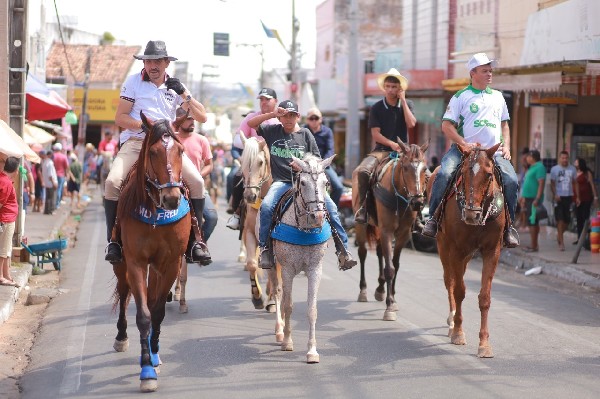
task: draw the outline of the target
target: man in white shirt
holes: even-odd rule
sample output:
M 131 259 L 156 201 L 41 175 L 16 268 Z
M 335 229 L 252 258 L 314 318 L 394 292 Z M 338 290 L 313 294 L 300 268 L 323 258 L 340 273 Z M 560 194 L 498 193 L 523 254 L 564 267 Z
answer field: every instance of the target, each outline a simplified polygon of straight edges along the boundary
M 562 151 L 559 156 L 558 164 L 552 167 L 550 172 L 551 186 L 551 190 L 553 197 L 555 217 L 557 224 L 557 239 L 560 251 L 565 251 L 564 240 L 564 234 L 570 221 L 571 211 L 571 206 L 573 202 L 573 197 L 577 190 L 577 171 L 574 166 L 569 165 L 569 153 L 566 151 Z

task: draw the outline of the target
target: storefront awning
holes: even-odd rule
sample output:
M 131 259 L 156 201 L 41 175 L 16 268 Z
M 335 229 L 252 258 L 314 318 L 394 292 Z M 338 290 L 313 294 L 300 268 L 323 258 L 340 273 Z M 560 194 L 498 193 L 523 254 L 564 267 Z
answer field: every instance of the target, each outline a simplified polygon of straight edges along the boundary
M 45 146 L 51 143 L 55 140 L 55 136 L 38 127 L 29 124 L 25 124 L 23 132 L 23 140 L 29 145 L 35 144 L 39 144 Z
M 558 91 L 562 83 L 562 74 L 559 70 L 555 72 L 550 72 L 535 74 L 511 75 L 494 75 L 492 84 L 491 85 L 494 89 L 517 92 L 548 91 Z
M 48 120 L 61 119 L 71 108 L 61 96 L 53 90 L 49 89 L 46 84 L 29 73 L 27 79 L 25 87 L 27 107 L 26 118 L 31 121 L 34 120 Z
M 1 152 L 7 155 L 19 158 L 23 156 L 28 160 L 35 163 L 40 163 L 40 158 L 8 124 L 2 120 L 0 120 L 0 152 Z

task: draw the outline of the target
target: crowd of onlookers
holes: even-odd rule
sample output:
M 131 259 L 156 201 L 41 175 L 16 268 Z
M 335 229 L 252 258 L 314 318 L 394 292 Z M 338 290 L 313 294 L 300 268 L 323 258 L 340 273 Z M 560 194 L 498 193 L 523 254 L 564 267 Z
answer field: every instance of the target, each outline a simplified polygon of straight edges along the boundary
M 552 203 L 557 231 L 557 244 L 560 251 L 565 251 L 564 234 L 567 230 L 573 216 L 575 214 L 577 228 L 576 229 L 578 239 L 571 244 L 577 244 L 580 239 L 584 239 L 583 248 L 590 250 L 589 238 L 584 229 L 585 222 L 590 218 L 591 208 L 598 208 L 598 194 L 594 182 L 594 176 L 583 158 L 577 158 L 572 166 L 569 162 L 569 153 L 565 150 L 559 154 L 558 162 L 550 170 L 550 197 L 548 200 Z M 520 185 L 521 189 L 519 205 L 518 225 L 522 227 L 528 226 L 531 241 L 529 246 L 522 248 L 528 252 L 535 252 L 539 250 L 538 239 L 540 230 L 539 222 L 548 217 L 548 211 L 544 205 L 545 189 L 547 174 L 546 166 L 542 162 L 539 151 L 526 148 L 522 151 L 520 163 Z

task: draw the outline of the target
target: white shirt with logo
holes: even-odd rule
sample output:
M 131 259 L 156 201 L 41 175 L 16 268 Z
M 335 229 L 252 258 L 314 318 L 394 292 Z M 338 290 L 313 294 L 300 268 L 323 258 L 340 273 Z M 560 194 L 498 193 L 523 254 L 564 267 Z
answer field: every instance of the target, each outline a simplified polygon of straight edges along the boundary
M 452 121 L 457 127 L 458 134 L 462 136 L 467 143 L 479 143 L 482 148 L 489 148 L 502 141 L 502 132 L 501 123 L 510 119 L 506 103 L 502 93 L 489 87 L 483 90 L 478 90 L 470 85 L 465 88 L 457 92 L 451 99 L 442 120 Z
M 572 165 L 564 166 L 560 165 L 556 165 L 551 168 L 550 174 L 551 180 L 555 182 L 556 195 L 564 197 L 573 196 L 573 182 L 575 181 L 577 174 L 576 168 Z
M 128 77 L 122 87 L 119 98 L 132 102 L 133 106 L 129 115 L 136 120 L 141 120 L 140 111 L 143 111 L 146 116 L 153 120 L 166 119 L 170 121 L 175 121 L 177 107 L 183 103 L 183 99 L 172 90 L 168 90 L 164 83 L 158 87 L 150 81 L 143 81 L 143 73 L 137 73 Z M 120 133 L 120 143 L 122 144 L 132 137 L 143 139 L 146 134 L 142 131 L 134 131 L 127 129 Z

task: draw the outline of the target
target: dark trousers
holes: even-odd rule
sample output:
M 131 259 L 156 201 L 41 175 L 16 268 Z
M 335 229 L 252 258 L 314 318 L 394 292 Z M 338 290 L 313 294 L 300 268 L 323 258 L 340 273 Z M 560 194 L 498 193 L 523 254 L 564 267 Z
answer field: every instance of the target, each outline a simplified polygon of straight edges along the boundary
M 54 213 L 56 201 L 56 188 L 52 187 L 48 188 L 47 186 L 45 190 L 46 192 L 44 214 L 52 214 L 53 211 Z
M 589 219 L 591 209 L 592 201 L 587 201 L 585 202 L 581 202 L 579 206 L 576 207 L 577 231 L 577 235 L 579 239 L 582 234 L 585 222 L 585 221 Z M 587 243 L 586 246 L 587 249 Z

